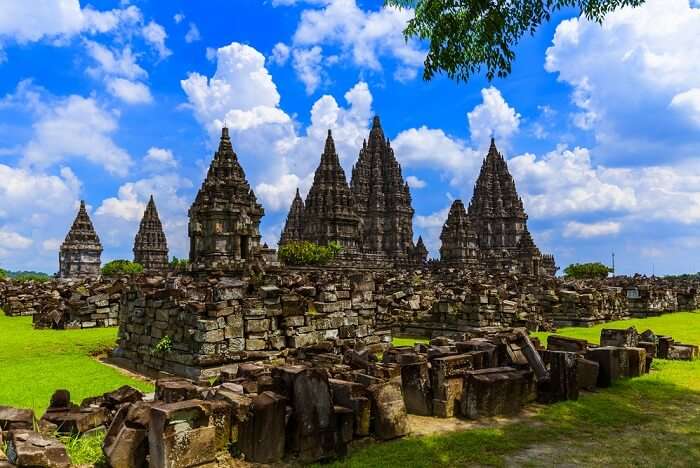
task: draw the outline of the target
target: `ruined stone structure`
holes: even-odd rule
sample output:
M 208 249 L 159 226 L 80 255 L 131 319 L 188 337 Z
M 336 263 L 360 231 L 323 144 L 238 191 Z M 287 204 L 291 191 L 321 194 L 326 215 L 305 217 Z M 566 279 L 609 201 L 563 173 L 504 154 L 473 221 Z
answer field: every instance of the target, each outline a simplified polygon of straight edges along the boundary
M 296 193 L 289 211 L 284 228 L 283 228 L 279 244 L 279 246 L 283 246 L 286 243 L 303 240 L 304 218 L 304 203 L 297 188 Z
M 476 233 L 472 227 L 464 206 L 461 200 L 455 200 L 451 206 L 448 216 L 442 230 L 440 238 L 442 243 L 440 250 L 440 260 L 443 264 L 458 266 L 475 265 L 478 260 L 478 246 Z
M 135 238 L 133 250 L 134 256 L 134 262 L 141 264 L 146 272 L 153 273 L 168 271 L 168 250 L 166 238 L 163 229 L 152 194 L 140 223 L 139 230 Z
M 79 211 L 60 249 L 59 256 L 59 277 L 66 278 L 97 277 L 100 273 L 102 247 L 100 241 L 86 210 L 85 203 L 81 200 Z
M 411 255 L 413 248 L 413 231 L 412 224 L 414 211 L 411 205 L 411 196 L 409 188 L 402 175 L 401 168 L 388 141 L 383 132 L 379 117 L 375 115 L 368 140 L 364 141 L 358 160 L 352 170 L 351 188 L 355 204 L 355 209 L 361 220 L 360 228 L 364 251 L 383 253 L 396 262 L 406 262 Z
M 331 131 L 329 130 L 321 160 L 319 165 L 315 172 L 313 184 L 307 195 L 304 207 L 302 239 L 321 245 L 326 245 L 331 242 L 337 242 L 341 244 L 346 252 L 359 252 L 361 240 L 359 228 L 360 220 L 355 210 L 354 201 L 336 150 Z
M 241 270 L 254 263 L 259 258 L 260 240 L 259 224 L 264 212 L 249 184 L 232 146 L 227 128 L 223 128 L 219 145 L 204 181 L 189 212 L 190 262 L 194 270 L 207 270 L 218 269 L 230 271 Z

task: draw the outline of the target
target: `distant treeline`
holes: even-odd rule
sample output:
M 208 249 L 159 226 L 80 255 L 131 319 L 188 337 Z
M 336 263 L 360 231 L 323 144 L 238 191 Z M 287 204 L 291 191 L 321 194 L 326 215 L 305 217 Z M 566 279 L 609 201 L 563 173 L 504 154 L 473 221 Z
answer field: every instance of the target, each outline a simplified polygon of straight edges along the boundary
M 45 281 L 51 278 L 51 276 L 47 274 L 42 272 L 32 271 L 11 271 L 0 269 L 0 278 L 10 278 L 18 280 L 28 280 Z

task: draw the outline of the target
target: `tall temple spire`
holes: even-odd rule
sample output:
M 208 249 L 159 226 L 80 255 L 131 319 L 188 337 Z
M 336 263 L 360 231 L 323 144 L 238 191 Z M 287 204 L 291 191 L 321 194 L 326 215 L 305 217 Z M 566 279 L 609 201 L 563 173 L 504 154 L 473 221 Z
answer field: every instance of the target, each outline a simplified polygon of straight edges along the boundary
M 441 262 L 447 265 L 460 266 L 475 263 L 478 256 L 478 249 L 476 233 L 473 229 L 471 225 L 464 206 L 461 200 L 457 199 L 452 204 L 449 211 L 448 216 L 443 226 L 440 238 L 442 243 L 440 250 Z
M 85 202 L 81 200 L 79 209 L 75 219 L 60 249 L 59 256 L 59 277 L 64 278 L 91 277 L 97 277 L 100 273 L 102 246 L 86 209 Z
M 329 130 L 321 160 L 315 172 L 313 184 L 307 195 L 304 207 L 303 239 L 322 245 L 335 241 L 340 243 L 346 250 L 353 251 L 358 249 L 360 240 L 358 228 L 359 224 L 359 219 L 355 211 L 352 194 L 350 190 L 336 150 L 331 131 Z
M 304 212 L 304 203 L 297 187 L 296 193 L 287 216 L 285 224 L 279 243 L 280 246 L 290 242 L 299 241 L 303 239 L 303 230 L 304 222 L 303 218 Z
M 413 247 L 413 237 L 412 220 L 414 211 L 411 205 L 410 189 L 403 178 L 401 168 L 384 134 L 379 116 L 374 116 L 369 136 L 362 148 L 357 162 L 353 168 L 350 186 L 354 197 L 356 210 L 362 221 L 362 229 L 363 247 L 366 251 L 386 254 L 392 259 L 401 261 L 407 259 Z
M 168 265 L 168 251 L 167 242 L 154 200 L 153 195 L 151 195 L 140 224 L 139 229 L 135 237 L 133 250 L 134 256 L 134 262 L 141 264 L 146 272 L 163 272 L 167 271 Z
M 223 127 L 219 145 L 201 187 L 189 212 L 190 260 L 194 269 L 213 269 L 236 270 L 258 257 L 260 242 L 259 224 L 264 212 L 249 184 L 232 146 L 227 127 Z

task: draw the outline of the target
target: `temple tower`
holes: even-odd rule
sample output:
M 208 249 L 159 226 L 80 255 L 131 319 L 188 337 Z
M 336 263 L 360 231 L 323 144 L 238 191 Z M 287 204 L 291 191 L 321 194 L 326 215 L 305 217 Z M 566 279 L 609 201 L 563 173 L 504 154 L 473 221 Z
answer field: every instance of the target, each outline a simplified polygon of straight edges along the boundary
M 440 250 L 440 261 L 446 265 L 457 266 L 462 266 L 476 263 L 478 256 L 478 246 L 476 233 L 473 229 L 471 225 L 464 206 L 461 200 L 455 200 L 452 204 L 447 218 L 443 226 L 440 238 L 442 243 Z
M 488 153 L 484 161 L 474 189 L 474 193 L 468 209 L 469 216 L 476 230 L 480 249 L 484 252 L 490 254 L 494 251 L 500 254 L 504 251 L 515 251 L 521 236 L 526 226 L 527 216 L 524 210 L 522 201 L 518 195 L 513 178 L 510 174 L 505 160 L 496 147 L 493 138 Z
M 89 217 L 85 206 L 85 202 L 81 200 L 79 211 L 59 251 L 59 277 L 64 278 L 98 277 L 100 273 L 102 247 L 99 238 Z
M 412 224 L 414 212 L 409 188 L 402 175 L 401 167 L 395 157 L 394 152 L 384 134 L 379 117 L 375 115 L 368 141 L 364 142 L 357 162 L 353 168 L 350 186 L 354 197 L 356 211 L 361 220 L 360 230 L 363 241 L 363 251 L 383 253 L 396 260 L 407 259 L 413 247 L 413 233 Z
M 346 251 L 357 251 L 360 247 L 360 237 L 359 230 L 360 220 L 355 210 L 353 198 L 337 154 L 331 132 L 329 129 L 319 167 L 315 171 L 313 184 L 307 195 L 304 208 L 303 223 L 303 239 L 321 245 L 326 245 L 331 242 L 335 241 L 341 244 Z
M 415 266 L 419 266 L 425 264 L 427 261 L 428 254 L 428 250 L 423 241 L 422 236 L 419 236 L 418 240 L 415 246 L 411 250 L 410 257 L 411 263 Z
M 279 243 L 279 247 L 290 242 L 299 241 L 303 239 L 303 227 L 304 203 L 297 188 L 296 193 L 287 216 L 284 228 Z
M 165 272 L 168 268 L 168 251 L 167 242 L 154 200 L 152 195 L 151 195 L 140 224 L 139 229 L 135 237 L 133 250 L 134 256 L 134 262 L 141 264 L 146 272 Z
M 239 270 L 256 259 L 259 253 L 260 239 L 259 225 L 264 212 L 249 184 L 231 144 L 228 128 L 223 127 L 219 147 L 215 154 L 204 181 L 189 212 L 190 262 L 195 270 L 208 269 Z

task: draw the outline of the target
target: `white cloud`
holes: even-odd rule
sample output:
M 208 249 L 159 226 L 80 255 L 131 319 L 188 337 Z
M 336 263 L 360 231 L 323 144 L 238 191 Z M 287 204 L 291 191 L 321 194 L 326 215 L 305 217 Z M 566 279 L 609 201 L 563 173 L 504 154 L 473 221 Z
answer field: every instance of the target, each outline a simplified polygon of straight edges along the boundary
M 61 245 L 63 240 L 59 238 L 50 238 L 42 241 L 41 245 L 43 250 L 54 253 L 59 251 Z
M 292 53 L 293 59 L 293 66 L 299 78 L 305 85 L 306 94 L 312 95 L 321 83 L 322 64 L 323 60 L 322 50 L 318 45 L 308 49 L 294 49 Z
M 256 194 L 264 201 L 265 207 L 273 211 L 283 211 L 289 208 L 289 204 L 295 194 L 296 190 L 301 184 L 300 178 L 294 174 L 283 174 L 280 178 L 273 183 L 263 182 L 259 184 L 255 187 Z
M 419 189 L 423 188 L 427 186 L 427 183 L 419 178 L 411 175 L 406 177 L 406 181 L 410 187 L 415 189 Z
M 425 244 L 432 256 L 439 257 L 439 250 L 441 245 L 440 236 L 444 224 L 448 216 L 451 203 L 450 199 L 450 204 L 439 210 L 428 215 L 416 215 L 414 219 L 414 224 L 421 232 Z M 449 193 L 447 198 L 451 198 Z
M 103 167 L 108 171 L 116 175 L 126 175 L 132 163 L 129 154 L 112 140 L 111 135 L 118 129 L 118 123 L 114 114 L 100 106 L 95 99 L 72 95 L 57 101 L 54 106 L 49 106 L 41 112 L 39 118 L 33 125 L 34 135 L 25 148 L 22 160 L 22 165 L 44 169 L 65 160 L 75 158 L 81 158 Z
M 670 106 L 684 112 L 692 122 L 694 122 L 696 126 L 700 127 L 700 88 L 692 88 L 692 89 L 676 94 L 671 101 Z
M 481 90 L 483 102 L 475 107 L 472 111 L 467 114 L 472 142 L 480 146 L 487 146 L 489 139 L 493 136 L 501 144 L 508 141 L 519 129 L 520 120 L 520 116 L 503 98 L 499 90 L 492 86 Z
M 383 7 L 376 11 L 366 11 L 361 9 L 354 0 L 328 0 L 323 2 L 312 2 L 320 4 L 319 8 L 308 9 L 303 11 L 292 41 L 294 48 L 308 49 L 315 46 L 338 47 L 342 55 L 359 67 L 377 72 L 383 70 L 379 57 L 386 56 L 396 59 L 399 63 L 394 75 L 400 82 L 414 78 L 417 74 L 417 69 L 422 66 L 426 53 L 414 39 L 405 40 L 403 30 L 414 12 L 409 9 L 399 9 L 392 7 Z
M 619 233 L 621 229 L 621 225 L 619 222 L 607 221 L 592 223 L 582 223 L 573 221 L 566 224 L 563 233 L 563 237 L 580 238 L 588 238 L 615 235 Z
M 171 150 L 157 147 L 150 147 L 148 150 L 143 160 L 147 170 L 161 171 L 164 169 L 177 167 L 177 162 Z
M 607 16 L 602 25 L 580 18 L 562 21 L 557 27 L 551 47 L 546 51 L 546 71 L 558 73 L 558 79 L 573 86 L 572 101 L 581 110 L 572 116 L 576 126 L 593 131 L 598 145 L 597 157 L 618 164 L 630 163 L 643 164 L 652 162 L 659 153 L 667 150 L 668 144 L 673 144 L 675 150 L 667 156 L 678 159 L 697 156 L 696 148 L 700 140 L 697 130 L 697 115 L 693 90 L 700 88 L 700 10 L 690 7 L 688 0 L 649 0 L 639 7 L 621 9 Z M 665 125 L 658 125 L 661 114 Z
M 107 80 L 107 89 L 111 94 L 129 104 L 140 104 L 151 103 L 153 100 L 150 90 L 145 84 L 121 78 L 116 78 Z
M 95 60 L 98 64 L 100 68 L 88 68 L 88 73 L 94 76 L 103 74 L 123 77 L 129 79 L 143 78 L 147 76 L 146 71 L 136 63 L 136 57 L 132 52 L 130 46 L 126 46 L 120 51 L 114 51 L 96 42 L 89 40 L 85 40 L 84 43 L 89 56 Z
M 172 54 L 172 51 L 165 46 L 165 41 L 167 38 L 167 34 L 164 27 L 154 21 L 151 21 L 142 28 L 142 34 L 144 38 L 156 51 L 161 59 L 166 58 Z
M 195 23 L 190 22 L 189 24 L 189 28 L 185 36 L 185 41 L 186 43 L 190 43 L 201 40 L 201 36 L 198 28 Z
M 290 47 L 285 44 L 279 41 L 272 49 L 272 53 L 270 57 L 270 62 L 277 65 L 281 66 L 285 65 L 288 60 L 290 56 Z
M 15 232 L 7 231 L 0 229 L 0 249 L 25 249 L 31 246 L 33 243 L 32 239 L 23 236 Z
M 176 13 L 173 17 L 174 22 L 177 24 L 181 23 L 185 18 L 185 15 L 182 13 Z

